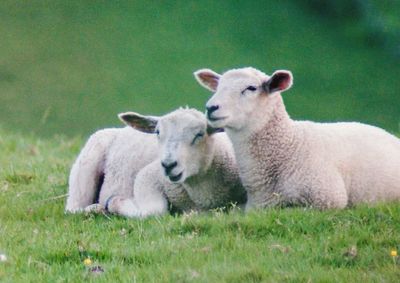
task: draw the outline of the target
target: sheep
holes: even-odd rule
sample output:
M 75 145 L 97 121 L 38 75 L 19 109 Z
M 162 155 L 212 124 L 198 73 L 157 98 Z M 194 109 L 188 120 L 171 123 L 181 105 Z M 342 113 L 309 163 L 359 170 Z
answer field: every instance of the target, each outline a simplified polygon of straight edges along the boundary
M 233 145 L 239 169 L 239 173 L 248 195 L 246 210 L 277 206 L 306 206 L 324 209 L 349 207 L 361 203 L 373 204 L 379 202 L 400 200 L 400 140 L 382 129 L 357 122 L 319 123 L 308 121 L 295 121 L 290 118 L 285 108 L 281 94 L 292 86 L 293 77 L 291 71 L 279 70 L 269 76 L 258 70 L 250 67 L 230 70 L 221 75 L 209 69 L 201 69 L 194 73 L 196 79 L 202 86 L 215 93 L 206 104 L 207 117 L 211 126 L 224 128 Z
M 71 213 L 82 212 L 96 207 L 91 205 L 97 202 L 104 205 L 108 198 L 117 192 L 121 195 L 127 196 L 131 194 L 133 183 L 138 172 L 157 158 L 157 142 L 154 136 L 150 135 L 134 130 L 130 127 L 123 128 L 111 128 L 99 130 L 92 135 L 88 140 L 78 156 L 71 169 L 69 179 L 69 191 L 65 211 Z
M 171 210 L 184 212 L 194 210 L 200 211 L 227 206 L 231 203 L 244 204 L 246 200 L 246 192 L 240 181 L 232 146 L 226 134 L 217 129 L 208 126 L 205 115 L 194 109 L 181 108 L 161 117 L 145 116 L 132 112 L 119 114 L 120 119 L 130 127 L 119 129 L 108 129 L 97 132 L 89 140 L 78 157 L 71 170 L 69 196 L 66 207 L 66 212 L 77 212 L 91 209 L 96 197 L 96 189 L 99 183 L 100 176 L 104 174 L 104 182 L 101 187 L 98 199 L 100 207 L 105 207 L 109 212 L 128 217 L 144 217 L 164 214 Z

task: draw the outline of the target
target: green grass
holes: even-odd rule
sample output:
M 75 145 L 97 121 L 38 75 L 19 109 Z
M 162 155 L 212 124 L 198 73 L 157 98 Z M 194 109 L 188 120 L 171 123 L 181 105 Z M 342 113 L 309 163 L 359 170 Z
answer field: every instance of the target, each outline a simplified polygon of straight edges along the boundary
M 237 210 L 227 213 L 218 211 L 197 215 L 169 216 L 139 220 L 90 215 L 64 215 L 64 198 L 56 198 L 66 193 L 69 168 L 83 140 L 60 137 L 45 139 L 23 136 L 0 129 L 0 253 L 7 254 L 8 262 L 0 262 L 0 282 L 81 282 L 86 280 L 96 282 L 361 282 L 396 282 L 400 275 L 400 262 L 394 263 L 390 255 L 392 249 L 400 250 L 400 207 L 397 203 L 373 207 L 364 206 L 340 211 L 335 210 L 322 212 L 309 209 L 273 209 L 245 214 Z M 97 274 L 90 271 L 93 266 L 101 266 L 104 272 Z M 82 263 L 88 256 L 93 260 L 92 266 L 88 267 Z M 349 252 L 353 246 L 356 250 L 356 255 Z
M 98 128 L 120 124 L 115 114 L 129 109 L 145 113 L 161 114 L 187 104 L 202 110 L 210 94 L 197 85 L 191 73 L 199 68 L 209 67 L 219 71 L 241 66 L 253 66 L 270 73 L 283 67 L 293 71 L 295 84 L 293 89 L 284 96 L 290 114 L 296 118 L 322 121 L 355 120 L 370 123 L 398 132 L 400 119 L 400 83 L 398 79 L 400 64 L 382 48 L 369 43 L 358 26 L 346 21 L 334 21 L 330 18 L 321 17 L 302 3 L 293 0 L 275 1 L 180 1 L 164 3 L 157 1 L 92 1 L 85 0 L 61 1 L 33 1 L 5 0 L 0 2 L 0 122 L 2 126 L 15 131 L 36 133 L 42 136 L 51 136 L 57 133 L 86 135 Z M 394 13 L 382 13 L 395 29 Z M 383 11 L 388 7 L 381 4 L 377 6 Z

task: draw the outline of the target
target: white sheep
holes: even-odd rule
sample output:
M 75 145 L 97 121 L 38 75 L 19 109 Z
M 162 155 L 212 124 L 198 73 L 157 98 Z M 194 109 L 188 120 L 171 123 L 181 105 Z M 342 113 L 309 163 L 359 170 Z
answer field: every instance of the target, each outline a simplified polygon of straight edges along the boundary
M 267 207 L 275 205 L 307 205 L 321 209 L 334 208 L 342 208 L 359 203 L 373 203 L 400 199 L 400 140 L 394 136 L 379 128 L 359 123 L 318 123 L 307 121 L 293 121 L 287 113 L 280 93 L 290 88 L 292 84 L 292 74 L 288 71 L 277 71 L 269 76 L 253 68 L 243 68 L 227 71 L 222 76 L 208 69 L 203 69 L 195 72 L 195 77 L 201 85 L 215 93 L 206 104 L 207 116 L 211 126 L 224 128 L 233 144 L 241 178 L 249 196 L 246 209 Z
M 89 206 L 97 202 L 104 204 L 108 198 L 117 192 L 121 195 L 129 197 L 132 193 L 133 183 L 139 171 L 157 158 L 157 141 L 155 137 L 132 129 L 130 126 L 123 128 L 112 128 L 100 130 L 94 133 L 88 140 L 78 156 L 71 169 L 69 180 L 69 190 L 65 211 L 73 213 L 82 211 Z
M 66 207 L 66 212 L 80 212 L 98 200 L 100 206 L 107 207 L 108 211 L 128 217 L 143 217 L 164 214 L 170 209 L 181 211 L 204 210 L 226 206 L 230 203 L 244 204 L 246 199 L 246 192 L 240 181 L 232 146 L 226 134 L 207 126 L 205 115 L 196 110 L 182 108 L 161 117 L 145 116 L 132 112 L 120 114 L 120 119 L 130 126 L 122 129 L 106 129 L 95 133 L 85 145 L 72 168 L 69 183 L 69 196 Z M 101 176 L 104 176 L 104 181 L 101 185 Z M 100 189 L 98 198 L 95 194 Z

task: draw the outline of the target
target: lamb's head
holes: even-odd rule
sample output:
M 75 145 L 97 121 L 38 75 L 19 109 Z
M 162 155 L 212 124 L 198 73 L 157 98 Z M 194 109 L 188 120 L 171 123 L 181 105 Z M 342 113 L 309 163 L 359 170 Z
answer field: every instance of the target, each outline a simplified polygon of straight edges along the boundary
M 194 73 L 196 79 L 202 86 L 215 93 L 209 100 L 206 105 L 207 113 L 207 117 L 211 125 L 215 127 L 220 127 L 236 131 L 258 122 L 258 120 L 268 118 L 263 116 L 268 115 L 272 110 L 279 93 L 284 91 L 290 88 L 292 84 L 292 75 L 290 71 L 280 70 L 275 72 L 269 76 L 253 68 L 243 68 L 230 70 L 221 75 L 209 69 L 203 69 L 199 70 Z
M 213 128 L 207 125 L 207 120 L 204 114 L 194 109 L 185 109 L 181 108 L 170 113 L 160 117 L 150 116 L 144 116 L 138 113 L 130 112 L 119 114 L 120 119 L 128 125 L 140 131 L 152 134 L 156 134 L 158 138 L 159 148 L 160 165 L 165 174 L 171 182 L 177 183 L 181 183 L 191 176 L 195 175 L 204 170 L 210 165 L 213 155 L 213 139 L 211 135 L 222 130 Z

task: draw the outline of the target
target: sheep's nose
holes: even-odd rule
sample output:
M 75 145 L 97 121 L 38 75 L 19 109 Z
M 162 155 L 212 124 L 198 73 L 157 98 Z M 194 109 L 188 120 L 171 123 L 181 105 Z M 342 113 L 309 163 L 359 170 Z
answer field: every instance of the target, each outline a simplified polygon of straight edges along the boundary
M 219 106 L 217 105 L 211 105 L 213 106 L 206 107 L 207 115 L 208 119 L 209 119 L 213 118 L 211 117 L 212 113 L 219 109 Z
M 169 175 L 172 169 L 177 166 L 177 162 L 176 161 L 167 163 L 167 162 L 162 161 L 161 164 L 163 168 L 164 168 L 167 175 Z

